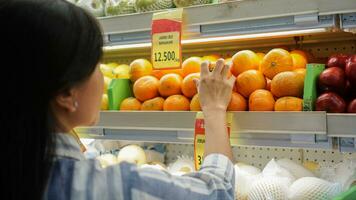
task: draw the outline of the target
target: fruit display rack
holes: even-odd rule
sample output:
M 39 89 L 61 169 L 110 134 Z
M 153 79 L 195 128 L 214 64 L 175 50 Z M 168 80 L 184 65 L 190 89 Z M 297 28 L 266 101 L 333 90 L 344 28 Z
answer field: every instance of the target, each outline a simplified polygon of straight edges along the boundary
M 335 51 L 343 51 L 355 53 L 356 39 L 354 32 L 356 25 L 356 7 L 355 0 L 334 1 L 330 0 L 246 0 L 185 8 L 186 28 L 182 43 L 183 47 L 183 58 L 205 52 L 221 52 L 225 54 L 238 49 L 266 49 L 272 46 L 294 45 L 301 46 L 322 55 Z M 232 125 L 231 142 L 234 146 L 241 145 L 334 149 L 347 152 L 356 152 L 356 114 L 331 114 L 323 112 L 235 112 Z M 168 143 L 193 143 L 195 112 L 134 112 L 102 111 L 100 121 L 96 127 L 81 127 L 77 129 L 81 137 L 100 139 L 131 140 Z M 137 58 L 142 57 L 149 58 L 151 45 L 150 40 L 150 31 L 152 12 L 101 18 L 99 20 L 102 26 L 106 43 L 104 50 L 104 58 L 105 62 L 114 61 L 128 63 Z
M 352 151 L 351 145 L 355 145 L 354 140 L 356 127 L 355 123 L 356 119 L 356 114 L 327 114 L 322 112 L 234 112 L 231 136 L 231 142 L 233 146 L 241 145 L 294 147 L 317 148 L 333 149 L 333 139 L 341 140 L 346 144 L 338 147 L 344 151 Z M 101 119 L 98 125 L 93 128 L 83 127 L 76 129 L 82 137 L 100 139 L 125 140 L 131 140 L 151 142 L 180 143 L 193 143 L 194 131 L 195 112 L 126 112 L 104 111 L 101 114 Z M 351 139 L 345 143 L 344 139 Z

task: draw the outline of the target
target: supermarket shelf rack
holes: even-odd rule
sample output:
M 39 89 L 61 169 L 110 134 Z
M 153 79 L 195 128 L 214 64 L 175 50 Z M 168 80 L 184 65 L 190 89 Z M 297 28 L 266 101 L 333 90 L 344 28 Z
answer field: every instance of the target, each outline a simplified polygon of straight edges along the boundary
M 268 47 L 275 45 L 292 45 L 302 39 L 304 45 L 317 44 L 332 42 L 336 50 L 337 43 L 355 44 L 356 35 L 348 32 L 354 32 L 356 25 L 356 7 L 355 0 L 345 0 L 341 1 L 327 0 L 245 0 L 243 1 L 233 1 L 225 3 L 185 8 L 186 24 L 186 30 L 183 36 L 183 55 L 199 54 L 197 52 L 227 51 L 245 48 Z M 321 112 L 301 112 L 297 113 L 271 112 L 236 112 L 234 116 L 231 138 L 232 145 L 270 146 L 289 147 L 333 149 L 337 148 L 342 151 L 356 151 L 356 114 L 328 114 Z M 101 115 L 101 119 L 97 127 L 83 127 L 76 129 L 82 137 L 101 139 L 132 140 L 151 142 L 176 143 L 191 144 L 193 140 L 195 112 L 131 112 L 103 111 Z M 106 44 L 104 56 L 105 61 L 128 61 L 138 57 L 149 57 L 151 45 L 150 40 L 150 26 L 153 12 L 100 18 L 100 23 L 103 28 Z M 242 37 L 223 41 L 216 40 L 196 43 L 186 42 L 190 40 L 222 36 L 240 36 Z M 286 36 L 281 32 L 295 31 Z M 281 33 L 268 36 L 264 33 L 277 33 Z M 248 37 L 255 34 L 256 37 Z
M 327 114 L 323 112 L 233 112 L 233 120 L 231 132 L 231 142 L 233 146 L 241 145 L 264 146 L 294 147 L 307 148 L 318 148 L 333 149 L 337 144 L 341 151 L 354 151 L 355 147 L 356 129 L 356 114 Z M 103 111 L 101 114 L 101 119 L 97 126 L 92 128 L 86 127 L 77 128 L 77 130 L 83 138 L 126 140 L 130 140 L 152 142 L 177 143 L 186 143 L 191 144 L 193 141 L 195 116 L 196 112 L 129 112 Z

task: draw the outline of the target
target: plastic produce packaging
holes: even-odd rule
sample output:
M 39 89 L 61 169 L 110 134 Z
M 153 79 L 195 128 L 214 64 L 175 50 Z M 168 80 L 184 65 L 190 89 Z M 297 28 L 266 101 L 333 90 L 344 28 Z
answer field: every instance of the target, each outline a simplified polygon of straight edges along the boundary
M 101 0 L 79 0 L 77 3 L 77 5 L 83 8 L 94 15 L 94 16 L 99 17 L 105 16 L 104 15 L 104 2 Z
M 135 0 L 107 0 L 105 6 L 105 15 L 108 16 L 113 16 L 123 14 L 127 14 L 134 13 L 136 12 L 135 5 Z
M 333 183 L 323 180 L 319 178 L 311 177 L 304 177 L 299 179 L 292 184 L 289 189 L 289 193 L 288 198 L 291 200 L 326 200 L 331 199 L 341 192 L 341 184 L 337 183 Z

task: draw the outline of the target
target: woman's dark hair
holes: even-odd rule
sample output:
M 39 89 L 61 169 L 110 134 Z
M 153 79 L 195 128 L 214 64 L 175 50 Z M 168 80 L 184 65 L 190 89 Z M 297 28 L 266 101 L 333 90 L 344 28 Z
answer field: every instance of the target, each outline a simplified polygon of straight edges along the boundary
M 50 103 L 56 95 L 88 79 L 95 69 L 102 55 L 103 42 L 100 27 L 94 18 L 82 9 L 63 0 L 21 0 L 11 1 L 0 1 L 0 65 L 2 70 L 0 80 L 2 105 L 0 124 L 1 122 L 1 137 L 3 151 L 1 177 L 2 186 L 5 186 L 5 195 L 2 199 L 41 199 L 47 183 L 53 159 L 53 153 L 55 149 L 54 136 L 56 124 L 55 119 L 52 113 Z

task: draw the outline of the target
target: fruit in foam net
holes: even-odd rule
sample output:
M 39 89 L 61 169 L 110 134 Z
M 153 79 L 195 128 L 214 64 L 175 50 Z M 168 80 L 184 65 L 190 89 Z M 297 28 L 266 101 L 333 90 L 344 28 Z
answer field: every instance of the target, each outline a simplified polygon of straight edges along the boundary
M 135 7 L 138 13 L 139 12 L 145 12 L 159 10 L 171 8 L 173 7 L 173 1 L 171 0 L 136 0 L 135 3 Z
M 99 160 L 101 166 L 104 168 L 118 163 L 118 161 L 116 157 L 112 154 L 104 154 L 100 156 L 95 159 Z
M 146 164 L 146 156 L 144 151 L 140 146 L 136 145 L 127 145 L 120 150 L 117 157 L 118 162 L 126 161 L 127 162 L 131 163 L 136 164 L 139 166 L 145 164 Z
M 211 1 L 209 0 L 173 0 L 175 6 L 179 8 L 182 7 L 186 7 L 194 5 L 202 5 L 211 3 Z
M 135 0 L 106 0 L 105 8 L 105 12 L 106 16 L 113 16 L 123 14 L 135 13 L 136 12 L 135 5 Z
M 183 175 L 190 172 L 194 172 L 195 170 L 194 162 L 192 158 L 182 155 L 184 156 L 178 156 L 177 160 L 169 165 L 168 167 L 168 171 L 174 175 Z
M 91 13 L 95 16 L 97 17 L 101 17 L 104 16 L 104 2 L 101 0 L 80 0 L 77 2 L 77 6 L 81 7 Z

